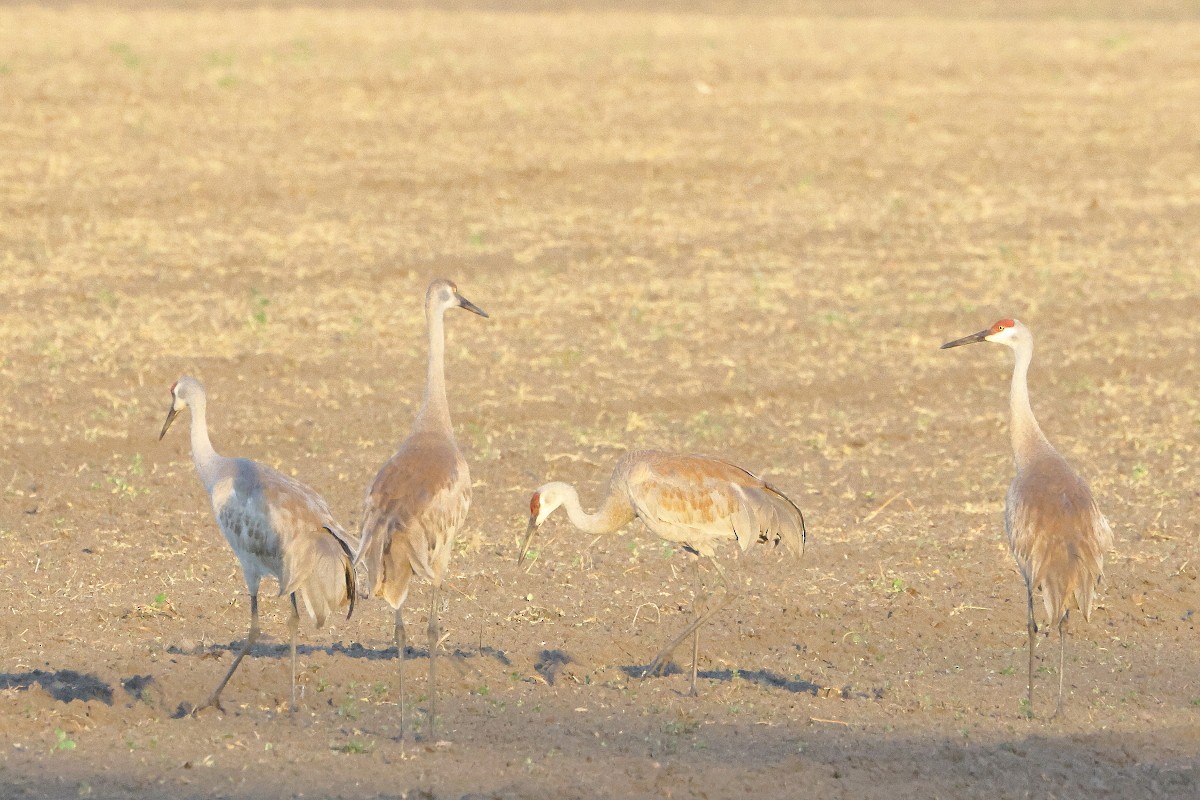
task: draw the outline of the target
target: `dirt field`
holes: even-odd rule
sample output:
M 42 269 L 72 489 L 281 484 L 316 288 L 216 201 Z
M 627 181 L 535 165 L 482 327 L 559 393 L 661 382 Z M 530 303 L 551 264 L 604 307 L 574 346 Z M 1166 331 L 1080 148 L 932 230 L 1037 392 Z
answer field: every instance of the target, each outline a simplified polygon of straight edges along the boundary
M 1200 797 L 1199 581 L 1200 291 L 1200 17 L 1183 2 L 1087 13 L 1085 4 L 986 6 L 974 17 L 949 4 L 794 6 L 681 13 L 682 4 L 510 12 L 499 3 L 451 9 L 0 6 L 0 484 L 0 797 L 869 798 Z M 399 741 L 390 609 L 374 599 L 324 631 L 303 627 L 301 711 L 287 716 L 286 602 L 264 591 L 263 640 L 225 691 L 226 715 L 172 716 L 215 686 L 249 623 L 244 585 L 191 464 L 184 421 L 158 442 L 173 380 L 188 373 L 206 382 L 215 447 L 277 466 L 321 490 L 347 528 L 356 530 L 364 487 L 410 427 L 424 381 L 423 289 L 442 274 L 492 316 L 448 315 L 448 379 L 455 427 L 475 480 L 474 503 L 447 594 L 438 741 Z M 552 478 L 576 482 L 589 506 L 626 446 L 718 453 L 770 478 L 807 512 L 810 546 L 800 563 L 769 550 L 732 565 L 744 592 L 702 635 L 700 698 L 686 697 L 689 648 L 668 678 L 633 678 L 692 611 L 692 558 L 636 528 L 594 541 L 556 518 L 544 527 L 533 563 L 515 564 L 532 488 Z M 1001 347 L 936 349 L 1003 316 L 1021 317 L 1039 337 L 1030 383 L 1042 428 L 1090 482 L 1117 536 L 1092 622 L 1074 619 L 1067 657 L 1068 717 L 1052 722 L 1058 640 L 1039 636 L 1035 718 L 1026 719 L 1024 589 L 1003 543 L 1001 507 L 1012 468 L 1006 415 L 1011 356 Z M 411 596 L 413 716 L 425 728 L 425 588 Z

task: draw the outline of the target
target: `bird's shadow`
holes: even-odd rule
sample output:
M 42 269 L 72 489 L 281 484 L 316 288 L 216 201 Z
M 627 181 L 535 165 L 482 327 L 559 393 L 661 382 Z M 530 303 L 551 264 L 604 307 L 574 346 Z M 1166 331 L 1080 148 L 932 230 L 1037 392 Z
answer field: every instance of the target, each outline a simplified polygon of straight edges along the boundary
M 698 670 L 697 675 L 698 679 L 729 683 L 738 680 L 778 689 L 797 694 L 809 694 L 813 696 L 839 697 L 843 699 L 882 699 L 884 690 L 880 687 L 864 691 L 857 691 L 848 686 L 840 688 L 822 686 L 799 677 L 789 678 L 772 671 L 763 669 L 753 670 L 721 669 L 719 670 Z M 619 668 L 630 678 L 643 678 L 648 665 L 627 665 Z M 663 676 L 686 674 L 675 662 L 670 662 L 659 672 Z
M 298 644 L 296 650 L 297 654 L 306 656 L 319 653 L 369 660 L 391 660 L 397 657 L 397 647 L 370 648 L 356 642 L 346 644 L 339 642 L 326 646 Z M 214 643 L 186 649 L 171 644 L 166 651 L 172 655 L 195 656 L 206 656 L 240 652 L 245 642 L 235 641 L 227 644 Z M 511 661 L 505 652 L 488 646 L 475 649 L 456 648 L 448 655 L 461 659 L 481 657 L 491 657 L 504 666 L 511 666 Z M 247 654 L 253 658 L 290 658 L 289 644 L 256 642 Z M 428 658 L 429 650 L 408 646 L 405 650 L 405 659 Z
M 0 690 L 13 688 L 25 690 L 36 684 L 58 701 L 68 703 L 74 700 L 88 701 L 97 700 L 111 706 L 113 702 L 113 690 L 112 686 L 93 674 L 84 674 L 73 670 L 66 669 L 53 671 L 34 670 L 22 673 L 0 673 Z
M 554 685 L 560 668 L 573 662 L 572 658 L 565 651 L 545 649 L 539 654 L 539 658 L 534 667 L 535 671 L 546 681 L 547 685 Z

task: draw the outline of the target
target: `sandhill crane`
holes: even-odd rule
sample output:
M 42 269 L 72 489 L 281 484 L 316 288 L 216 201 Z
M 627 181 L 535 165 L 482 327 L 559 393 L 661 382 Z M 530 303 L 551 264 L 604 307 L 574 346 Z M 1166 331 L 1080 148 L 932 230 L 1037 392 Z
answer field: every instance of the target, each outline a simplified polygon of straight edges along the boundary
M 1102 578 L 1104 554 L 1113 546 L 1113 535 L 1106 519 L 1101 513 L 1086 483 L 1048 442 L 1032 413 L 1026 378 L 1033 354 L 1033 335 L 1025 325 L 1015 319 L 1002 319 L 985 330 L 942 345 L 943 349 L 984 341 L 1000 343 L 1014 350 L 1015 362 L 1010 393 L 1011 437 L 1017 471 L 1007 493 L 1005 508 L 1005 527 L 1010 550 L 1027 587 L 1028 675 L 1028 713 L 1033 714 L 1034 637 L 1038 629 L 1034 616 L 1033 591 L 1040 587 L 1047 617 L 1051 623 L 1057 621 L 1060 640 L 1059 687 L 1055 718 L 1062 710 L 1066 628 L 1069 614 L 1068 601 L 1073 596 L 1086 621 L 1090 619 L 1094 590 Z
M 244 645 L 211 695 L 193 713 L 212 706 L 223 712 L 219 695 L 259 635 L 258 591 L 262 578 L 269 575 L 279 582 L 279 596 L 290 595 L 291 611 L 288 623 L 291 659 L 290 711 L 296 711 L 296 642 L 298 623 L 297 593 L 301 597 L 312 620 L 320 629 L 330 614 L 348 605 L 347 619 L 354 610 L 357 583 L 352 563 L 353 540 L 338 526 L 324 500 L 309 487 L 269 467 L 248 459 L 223 457 L 214 451 L 207 429 L 205 390 L 195 378 L 183 376 L 171 387 L 172 403 L 158 439 L 162 439 L 178 414 L 185 408 L 191 408 L 191 448 L 196 471 L 210 496 L 213 512 L 222 533 L 239 559 L 250 598 L 251 623 Z
M 803 554 L 806 538 L 805 520 L 799 508 L 782 492 L 742 468 L 711 457 L 646 450 L 628 452 L 618 460 L 609 481 L 601 508 L 591 515 L 583 511 L 575 487 L 561 482 L 546 483 L 531 496 L 529 524 L 517 563 L 523 562 L 537 530 L 556 509 L 563 506 L 571 523 L 582 532 L 601 535 L 615 533 L 637 517 L 659 538 L 682 545 L 689 551 L 711 561 L 725 589 L 723 599 L 699 615 L 657 654 L 642 676 L 658 673 L 681 642 L 693 635 L 690 694 L 696 695 L 699 628 L 737 596 L 715 556 L 715 546 L 724 541 L 735 541 L 742 553 L 753 543 L 784 543 L 797 559 Z
M 453 282 L 437 278 L 428 287 L 425 303 L 429 342 L 425 395 L 410 434 L 378 472 L 365 495 L 360 546 L 354 562 L 366 563 L 371 594 L 383 597 L 394 608 L 394 628 L 401 714 L 400 739 L 404 737 L 405 719 L 404 666 L 407 639 L 401 612 L 414 574 L 430 582 L 432 588 L 428 629 L 429 659 L 429 738 L 435 736 L 436 688 L 436 652 L 439 640 L 438 594 L 451 557 L 455 536 L 466 519 L 472 494 L 468 466 L 455 442 L 447 401 L 444 371 L 444 312 L 450 308 L 463 308 L 486 318 L 487 314 L 462 296 Z

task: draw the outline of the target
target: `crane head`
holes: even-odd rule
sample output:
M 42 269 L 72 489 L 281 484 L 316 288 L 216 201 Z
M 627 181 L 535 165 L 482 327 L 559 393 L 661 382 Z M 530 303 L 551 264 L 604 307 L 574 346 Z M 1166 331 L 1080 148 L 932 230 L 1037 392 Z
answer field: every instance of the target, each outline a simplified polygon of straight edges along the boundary
M 945 349 L 978 342 L 985 341 L 1010 344 L 1024 327 L 1018 320 L 1006 318 L 996 322 L 989 328 L 959 339 L 948 342 L 942 345 L 940 349 Z
M 522 563 L 526 557 L 534 536 L 539 528 L 550 515 L 555 510 L 563 503 L 561 484 L 551 483 L 540 487 L 532 495 L 530 501 L 530 515 L 523 543 L 519 554 L 518 563 Z
M 160 442 L 171 425 L 180 412 L 188 407 L 190 398 L 203 395 L 203 388 L 197 380 L 185 375 L 173 383 L 170 390 L 171 402 L 166 419 L 160 432 L 159 438 Z
M 440 277 L 431 283 L 427 292 L 426 302 L 427 312 L 434 308 L 444 310 L 457 307 L 467 310 L 486 318 L 490 315 L 462 296 L 454 282 Z
M 177 392 L 180 381 L 176 381 L 171 387 L 170 391 L 172 400 L 164 423 L 160 432 L 159 439 L 161 441 L 176 417 L 182 409 L 186 407 L 186 402 L 179 398 Z

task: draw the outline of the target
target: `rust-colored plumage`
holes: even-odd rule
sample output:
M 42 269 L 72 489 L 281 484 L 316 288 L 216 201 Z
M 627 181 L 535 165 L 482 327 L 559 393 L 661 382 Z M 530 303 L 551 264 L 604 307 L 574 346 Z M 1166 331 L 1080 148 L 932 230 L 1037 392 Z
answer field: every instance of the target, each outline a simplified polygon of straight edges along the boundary
M 262 577 L 272 576 L 279 582 L 279 596 L 289 595 L 293 611 L 288 621 L 291 656 L 291 710 L 296 708 L 296 643 L 299 595 L 315 625 L 320 629 L 331 614 L 347 607 L 347 618 L 353 612 L 356 595 L 356 581 L 352 561 L 353 540 L 338 526 L 324 500 L 309 487 L 271 468 L 247 459 L 222 457 L 213 450 L 206 423 L 206 397 L 200 382 L 184 376 L 171 388 L 172 403 L 160 435 L 160 440 L 183 408 L 192 410 L 191 445 L 196 470 L 209 495 L 217 524 L 241 563 L 251 602 L 251 623 L 246 641 L 218 686 L 196 711 L 209 707 L 220 708 L 220 694 L 259 634 L 258 593 Z
M 1012 436 L 1016 473 L 1006 496 L 1005 525 L 1010 550 L 1025 581 L 1027 598 L 1028 668 L 1028 692 L 1029 714 L 1033 709 L 1033 676 L 1035 635 L 1037 631 L 1033 601 L 1033 591 L 1040 589 L 1048 621 L 1058 626 L 1060 639 L 1059 686 L 1055 717 L 1063 710 L 1063 677 L 1066 629 L 1071 599 L 1089 621 L 1095 589 L 1102 577 L 1104 556 L 1113 545 L 1112 529 L 1098 507 L 1086 483 L 1050 444 L 1034 418 L 1029 400 L 1027 375 L 1033 352 L 1033 335 L 1020 321 L 1004 318 L 988 329 L 942 345 L 943 349 L 983 341 L 1005 344 L 1015 352 L 1015 363 L 1010 396 Z
M 654 534 L 711 560 L 726 590 L 722 601 L 700 615 L 658 653 L 643 675 L 657 674 L 683 639 L 694 636 L 690 692 L 696 693 L 698 628 L 737 595 L 715 558 L 717 544 L 734 541 L 742 553 L 753 543 L 783 544 L 798 558 L 803 554 L 806 538 L 805 520 L 799 508 L 781 491 L 738 466 L 711 457 L 648 450 L 627 452 L 615 466 L 600 509 L 592 515 L 583 511 L 575 487 L 559 482 L 547 483 L 531 496 L 529 525 L 519 558 L 523 561 L 538 527 L 561 505 L 574 526 L 588 534 L 612 534 L 639 517 Z
M 394 627 L 401 712 L 400 735 L 403 739 L 405 723 L 404 663 L 407 639 L 401 612 L 414 575 L 429 581 L 432 589 L 428 633 L 430 668 L 429 736 L 435 735 L 436 711 L 436 653 L 439 637 L 437 610 L 439 590 L 448 567 L 456 535 L 465 521 L 471 500 L 471 484 L 468 467 L 456 444 L 450 420 L 445 387 L 443 315 L 447 309 L 460 307 L 486 317 L 484 312 L 465 299 L 451 282 L 440 278 L 429 285 L 424 305 L 429 329 L 429 354 L 425 395 L 411 434 L 379 471 L 367 491 L 364 502 L 361 541 L 355 560 L 366 564 L 371 594 L 384 598 L 394 610 Z
M 365 501 L 360 558 L 368 567 L 368 584 L 372 595 L 381 597 L 396 609 L 404 604 L 413 575 L 439 585 L 448 567 L 455 535 L 465 521 L 471 500 L 470 471 L 452 439 L 419 430 L 404 441 L 398 451 L 380 470 L 368 491 Z

